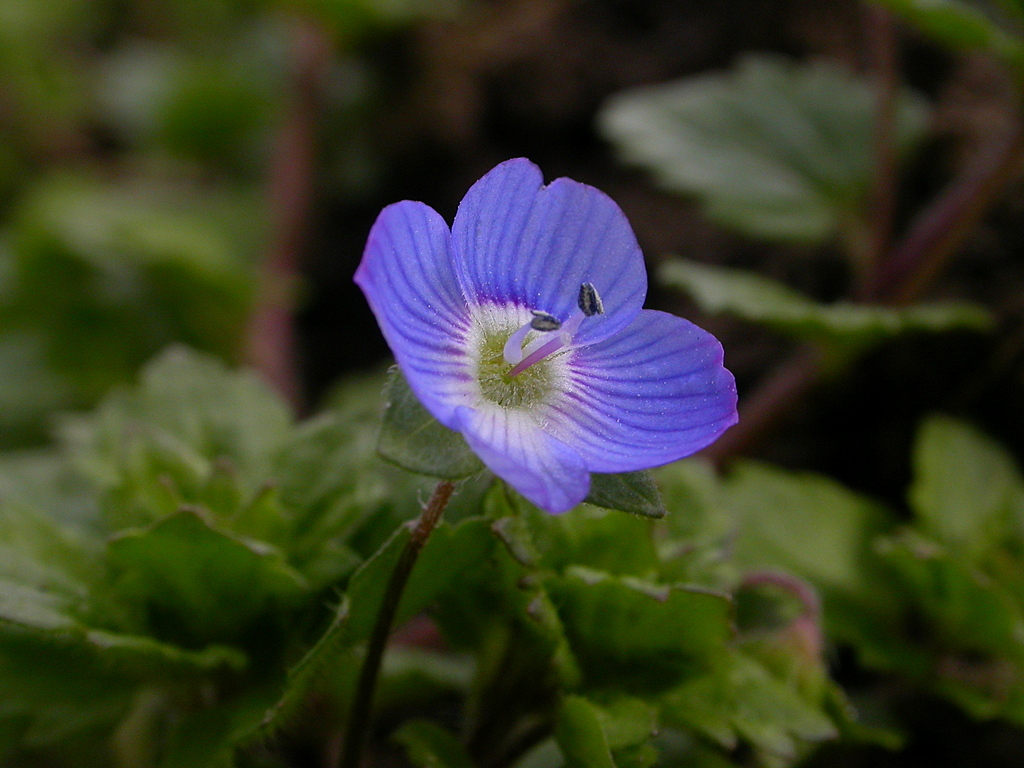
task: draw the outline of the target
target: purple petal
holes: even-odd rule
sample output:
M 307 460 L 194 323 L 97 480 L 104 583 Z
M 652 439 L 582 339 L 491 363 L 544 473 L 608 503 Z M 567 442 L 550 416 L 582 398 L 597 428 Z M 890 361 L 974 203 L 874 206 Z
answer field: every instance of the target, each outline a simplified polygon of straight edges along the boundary
M 580 503 L 589 492 L 590 478 L 581 458 L 567 446 L 541 430 L 529 413 L 493 407 L 477 410 L 461 407 L 458 412 L 460 430 L 470 447 L 492 471 L 538 507 L 552 513 L 561 513 Z
M 455 408 L 465 391 L 464 384 L 470 377 L 463 340 L 469 326 L 469 309 L 454 274 L 448 227 L 440 215 L 422 203 L 406 201 L 387 206 L 379 215 L 370 232 L 362 261 L 355 275 L 355 281 L 362 289 L 397 362 L 420 401 L 442 423 L 452 426 Z
M 578 452 L 591 472 L 610 473 L 645 469 L 683 458 L 707 446 L 737 420 L 735 381 L 723 365 L 722 345 L 711 335 L 686 320 L 664 313 L 644 309 L 626 330 L 614 337 L 575 351 L 570 365 L 575 374 L 566 394 L 550 405 L 546 430 Z
M 457 274 L 466 295 L 477 301 L 510 302 L 552 314 L 564 322 L 576 308 L 581 283 L 592 282 L 603 300 L 606 315 L 585 320 L 577 336 L 578 343 L 589 343 L 610 336 L 626 326 L 643 304 L 647 286 L 643 256 L 624 214 L 608 196 L 592 187 L 561 177 L 545 187 L 538 167 L 523 158 L 503 162 L 476 182 L 461 202 L 452 229 Z

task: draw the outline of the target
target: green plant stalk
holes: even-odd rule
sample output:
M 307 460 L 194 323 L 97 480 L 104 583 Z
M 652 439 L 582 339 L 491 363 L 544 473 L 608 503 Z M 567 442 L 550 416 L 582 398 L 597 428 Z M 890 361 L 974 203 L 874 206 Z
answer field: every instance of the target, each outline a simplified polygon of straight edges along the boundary
M 369 642 L 356 687 L 339 764 L 341 768 L 358 768 L 363 748 L 368 736 L 373 698 L 383 656 L 405 586 L 421 551 L 440 518 L 455 488 L 455 483 L 451 481 L 440 481 L 437 485 L 430 499 L 416 523 L 409 540 L 406 544 L 392 573 Z

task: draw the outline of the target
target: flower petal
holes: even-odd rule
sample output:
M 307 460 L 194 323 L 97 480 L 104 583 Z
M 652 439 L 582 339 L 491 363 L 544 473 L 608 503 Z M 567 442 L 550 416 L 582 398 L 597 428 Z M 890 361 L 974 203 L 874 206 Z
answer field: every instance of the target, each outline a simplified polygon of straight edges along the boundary
M 459 428 L 470 447 L 492 471 L 538 507 L 553 513 L 564 512 L 581 502 L 589 492 L 590 478 L 580 456 L 562 442 L 553 438 L 540 429 L 530 414 L 496 406 L 477 409 L 458 408 Z
M 608 473 L 632 471 L 658 466 L 690 455 L 712 443 L 722 432 L 737 421 L 735 384 L 732 374 L 723 367 L 723 349 L 715 337 L 683 319 L 657 311 L 643 310 L 626 330 L 612 338 L 575 351 L 569 365 L 574 375 L 564 395 L 548 406 L 546 429 L 581 455 L 589 471 Z
M 385 207 L 371 229 L 363 257 L 354 279 L 363 291 L 398 364 L 414 392 L 427 409 L 446 426 L 452 426 L 455 408 L 465 396 L 467 382 L 471 381 L 464 340 L 470 324 L 469 309 L 454 274 L 449 230 L 442 217 L 424 203 L 405 201 Z
M 607 195 L 590 186 L 561 177 L 545 187 L 538 167 L 521 157 L 500 164 L 474 184 L 460 204 L 452 229 L 457 274 L 465 294 L 476 302 L 513 303 L 552 314 L 564 322 L 576 309 L 581 283 L 592 282 L 604 303 L 605 315 L 585 320 L 576 338 L 579 343 L 590 343 L 609 336 L 625 327 L 642 306 L 647 288 L 644 260 L 636 239 L 622 211 Z

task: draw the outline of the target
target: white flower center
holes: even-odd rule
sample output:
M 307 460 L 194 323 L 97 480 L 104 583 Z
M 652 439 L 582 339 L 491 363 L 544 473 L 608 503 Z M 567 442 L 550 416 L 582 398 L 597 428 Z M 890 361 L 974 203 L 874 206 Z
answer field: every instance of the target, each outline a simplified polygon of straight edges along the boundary
M 592 284 L 584 283 L 580 289 L 577 310 L 564 322 L 544 311 L 511 305 L 481 305 L 474 313 L 473 332 L 470 339 L 471 361 L 482 398 L 508 409 L 531 409 L 547 401 L 552 394 L 562 390 L 568 374 L 567 355 L 575 335 L 584 319 L 604 312 L 602 302 Z

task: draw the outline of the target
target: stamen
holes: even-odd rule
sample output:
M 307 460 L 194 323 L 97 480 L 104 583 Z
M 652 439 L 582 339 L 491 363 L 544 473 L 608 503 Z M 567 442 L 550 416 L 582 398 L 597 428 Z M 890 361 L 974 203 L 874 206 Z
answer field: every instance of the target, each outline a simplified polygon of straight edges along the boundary
M 531 310 L 533 318 L 530 322 L 531 329 L 544 332 L 553 331 L 560 329 L 562 324 L 556 317 L 548 313 L 537 310 Z
M 510 335 L 503 348 L 503 356 L 506 362 L 514 366 L 522 360 L 524 353 L 522 346 L 524 339 L 533 329 L 531 320 Z
M 533 316 L 530 322 L 520 328 L 511 335 L 504 346 L 503 352 L 504 360 L 514 367 L 507 374 L 509 378 L 514 378 L 534 364 L 569 346 L 581 324 L 585 318 L 604 313 L 603 303 L 593 283 L 583 282 L 580 287 L 578 298 L 578 308 L 564 324 L 548 313 L 537 310 L 530 310 Z M 542 333 L 523 348 L 523 341 L 532 329 Z
M 581 283 L 578 298 L 578 305 L 581 311 L 588 317 L 598 314 L 603 314 L 604 310 L 603 303 L 596 289 L 592 283 L 588 282 Z
M 544 333 L 559 330 L 562 326 L 562 322 L 549 313 L 538 310 L 531 310 L 532 317 L 530 321 L 511 334 L 503 348 L 503 358 L 511 365 L 517 364 L 538 345 L 538 340 L 534 340 L 524 351 L 522 348 L 523 342 L 531 330 Z M 542 336 L 539 340 L 541 344 L 545 343 L 546 338 Z
M 585 316 L 582 312 L 576 311 L 566 322 L 561 324 L 560 331 L 556 334 L 541 336 L 531 341 L 522 351 L 522 358 L 509 373 L 509 377 L 514 377 L 535 363 L 547 357 L 570 344 Z

